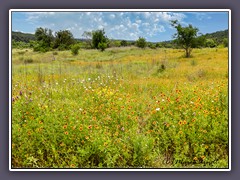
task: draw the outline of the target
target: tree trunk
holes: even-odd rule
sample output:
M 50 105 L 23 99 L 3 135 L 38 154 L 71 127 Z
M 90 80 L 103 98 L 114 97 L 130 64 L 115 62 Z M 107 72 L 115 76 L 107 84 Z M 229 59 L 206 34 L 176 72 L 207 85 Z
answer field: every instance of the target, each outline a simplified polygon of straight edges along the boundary
M 186 53 L 186 58 L 189 58 L 191 53 L 191 48 L 187 48 L 185 49 Z

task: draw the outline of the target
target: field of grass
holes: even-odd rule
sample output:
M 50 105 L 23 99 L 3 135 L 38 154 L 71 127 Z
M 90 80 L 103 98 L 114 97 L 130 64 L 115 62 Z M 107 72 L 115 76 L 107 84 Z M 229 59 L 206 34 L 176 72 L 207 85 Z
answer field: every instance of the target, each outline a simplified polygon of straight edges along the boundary
M 12 128 L 12 168 L 129 168 L 228 168 L 228 121 L 228 48 L 194 49 L 192 58 L 184 58 L 184 51 L 176 49 L 140 49 L 132 47 L 126 48 L 115 48 L 100 52 L 96 50 L 80 50 L 79 55 L 73 56 L 70 51 L 61 51 L 42 53 L 36 53 L 29 49 L 12 49 Z

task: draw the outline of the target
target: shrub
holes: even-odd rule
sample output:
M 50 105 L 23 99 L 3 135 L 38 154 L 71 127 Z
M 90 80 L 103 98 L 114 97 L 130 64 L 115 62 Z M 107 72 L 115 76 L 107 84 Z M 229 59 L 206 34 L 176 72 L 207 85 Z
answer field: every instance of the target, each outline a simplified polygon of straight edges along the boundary
M 44 52 L 42 53 L 49 51 L 49 49 L 45 47 L 37 46 L 36 45 L 33 49 L 33 51 L 38 52 Z
M 53 54 L 54 55 L 58 55 L 58 52 L 54 51 Z
M 71 48 L 71 51 L 73 55 L 78 55 L 79 54 L 79 50 L 80 48 L 78 44 L 74 44 Z
M 120 42 L 121 46 L 127 46 L 128 44 L 126 40 L 123 40 Z
M 25 59 L 24 58 L 24 63 L 27 63 L 25 64 L 29 63 L 33 63 L 33 59 L 29 57 Z
M 60 44 L 57 48 L 59 51 L 63 51 L 70 48 L 66 47 L 68 46 L 64 44 Z
M 140 48 L 145 48 L 147 45 L 147 43 L 145 39 L 146 38 L 140 37 L 139 38 L 136 42 L 136 46 Z
M 191 65 L 193 66 L 197 65 L 197 61 L 195 60 L 191 60 Z
M 21 51 L 17 53 L 20 55 L 24 55 L 25 53 L 25 51 Z
M 229 39 L 225 38 L 224 37 L 223 42 L 224 47 L 228 47 L 228 40 Z
M 207 39 L 205 43 L 205 46 L 208 47 L 213 48 L 217 46 L 216 42 L 212 39 Z
M 152 43 L 150 43 L 149 42 L 148 47 L 152 49 L 156 49 L 156 45 Z
M 158 70 L 158 73 L 160 73 L 164 71 L 165 71 L 166 67 L 164 64 L 161 64 L 161 65 Z
M 98 63 L 96 65 L 97 70 L 98 69 L 99 69 L 103 68 L 102 64 Z
M 107 44 L 103 42 L 100 42 L 98 45 L 98 50 L 99 48 L 102 52 L 103 51 L 107 48 Z
M 162 48 L 164 46 L 160 43 L 156 43 L 155 47 L 158 48 Z

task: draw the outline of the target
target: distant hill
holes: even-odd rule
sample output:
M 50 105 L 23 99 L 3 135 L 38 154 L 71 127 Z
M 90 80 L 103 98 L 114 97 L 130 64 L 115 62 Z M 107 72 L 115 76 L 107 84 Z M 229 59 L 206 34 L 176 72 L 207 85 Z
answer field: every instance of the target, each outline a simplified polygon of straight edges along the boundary
M 36 40 L 35 36 L 34 35 L 34 34 L 27 33 L 17 32 L 12 31 L 12 40 L 14 40 L 18 42 L 20 41 L 28 43 L 30 40 Z
M 211 39 L 216 40 L 214 41 L 218 44 L 222 43 L 222 42 L 224 38 L 228 38 L 228 30 L 224 30 L 222 31 L 218 31 L 213 33 L 209 33 L 205 34 L 206 39 Z
M 224 41 L 224 39 L 228 39 L 228 30 L 221 30 L 223 31 L 218 31 L 211 33 L 204 34 L 197 37 L 201 37 L 204 36 L 206 40 L 207 39 L 213 39 L 216 43 L 216 45 L 219 45 L 223 43 Z M 170 41 L 164 41 L 160 43 L 165 47 L 174 47 L 175 45 L 174 41 L 172 40 L 168 40 Z

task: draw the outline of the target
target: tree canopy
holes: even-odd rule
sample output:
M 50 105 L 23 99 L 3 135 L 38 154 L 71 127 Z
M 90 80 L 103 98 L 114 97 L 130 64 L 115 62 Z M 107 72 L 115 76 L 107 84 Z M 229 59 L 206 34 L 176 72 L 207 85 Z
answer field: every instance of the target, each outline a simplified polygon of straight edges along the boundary
M 39 27 L 41 28 L 37 28 L 35 32 L 35 37 L 38 42 L 39 43 L 35 45 L 34 50 L 38 51 L 42 51 L 43 52 L 47 51 L 51 48 L 51 44 L 53 41 L 54 37 L 52 33 L 52 30 L 50 29 Z
M 145 48 L 147 45 L 146 39 L 142 37 L 139 37 L 139 38 L 136 42 L 137 47 L 141 48 Z
M 93 48 L 100 49 L 102 51 L 104 51 L 107 47 L 108 38 L 107 37 L 105 34 L 105 33 L 104 29 L 100 30 L 97 30 L 92 32 L 92 42 Z
M 82 35 L 86 41 L 88 48 L 92 48 L 93 44 L 92 46 L 92 37 L 93 35 L 91 31 L 84 31 L 84 33 Z
M 73 37 L 72 33 L 68 30 L 61 30 L 57 32 L 56 31 L 55 37 L 54 48 L 57 48 L 61 50 L 62 49 L 70 49 L 70 46 L 75 43 L 74 37 Z

